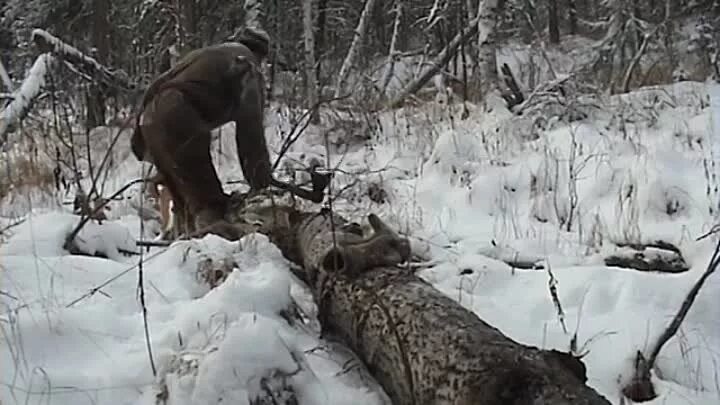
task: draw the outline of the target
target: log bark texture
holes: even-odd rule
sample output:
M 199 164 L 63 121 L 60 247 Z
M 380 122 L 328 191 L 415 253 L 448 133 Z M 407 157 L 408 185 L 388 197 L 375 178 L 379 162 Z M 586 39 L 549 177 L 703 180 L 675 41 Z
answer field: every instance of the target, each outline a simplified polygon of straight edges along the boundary
M 541 404 L 552 405 L 604 405 L 610 403 L 586 384 L 585 368 L 581 361 L 566 353 L 542 350 L 517 343 L 409 271 L 394 265 L 409 257 L 409 246 L 375 216 L 369 218 L 374 231 L 371 235 L 362 235 L 361 227 L 325 210 L 312 214 L 298 212 L 294 208 L 248 203 L 239 213 L 246 223 L 257 222 L 259 231 L 269 235 L 289 259 L 301 265 L 292 270 L 309 286 L 315 297 L 322 329 L 338 338 L 361 358 L 396 405 L 434 404 L 473 405 Z

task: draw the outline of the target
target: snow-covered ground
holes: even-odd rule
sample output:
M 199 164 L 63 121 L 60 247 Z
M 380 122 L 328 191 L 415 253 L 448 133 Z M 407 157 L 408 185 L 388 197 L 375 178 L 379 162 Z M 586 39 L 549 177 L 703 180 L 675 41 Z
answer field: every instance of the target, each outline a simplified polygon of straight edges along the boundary
M 716 240 L 694 241 L 717 222 L 717 185 L 712 144 L 720 141 L 720 121 L 713 122 L 705 84 L 682 83 L 601 100 L 586 119 L 565 125 L 545 116 L 544 128 L 514 117 L 500 106 L 486 114 L 470 106 L 470 116 L 462 121 L 459 106 L 427 105 L 384 113 L 376 117 L 349 117 L 327 112 L 325 129 L 311 127 L 290 152 L 287 160 L 326 159 L 322 135 L 331 127 L 373 136 L 367 144 L 350 146 L 331 154 L 331 165 L 342 170 L 335 177 L 336 208 L 355 219 L 374 211 L 411 238 L 414 251 L 434 264 L 419 274 L 512 338 L 525 344 L 568 351 L 574 333 L 588 371 L 588 383 L 615 404 L 621 404 L 621 388 L 632 374 L 635 352 L 648 348 L 671 319 L 690 288 L 704 270 Z M 37 210 L 0 246 L 2 326 L 0 403 L 103 404 L 153 404 L 165 396 L 174 404 L 248 403 L 261 388 L 263 378 L 279 373 L 286 375 L 304 404 L 380 404 L 384 400 L 346 351 L 319 338 L 314 321 L 304 326 L 288 324 L 285 314 L 294 302 L 312 319 L 315 310 L 307 292 L 292 275 L 279 250 L 260 235 L 251 235 L 234 244 L 212 235 L 144 253 L 143 276 L 150 340 L 158 377 L 152 375 L 138 295 L 138 257 L 123 256 L 140 234 L 140 220 L 127 202 L 117 202 L 109 213 L 110 221 L 87 228 L 80 239 L 87 249 L 102 252 L 111 259 L 71 256 L 61 249 L 63 237 L 78 219 L 60 209 Z M 656 379 L 659 396 L 651 404 L 717 404 L 720 396 L 720 276 L 709 278 L 680 332 L 661 352 Z M 678 275 L 605 267 L 602 259 L 618 249 L 616 243 L 640 243 L 662 240 L 678 246 L 691 269 Z M 215 155 L 223 180 L 240 179 L 231 132 L 225 127 Z M 291 113 L 276 106 L 268 113 L 268 137 L 275 152 L 292 127 Z M 207 259 L 236 268 L 223 283 L 214 289 L 196 275 Z M 140 165 L 125 153 L 105 186 L 109 191 L 140 175 Z M 563 315 L 562 322 L 549 291 L 547 270 L 515 270 L 503 261 L 539 261 L 554 274 Z M 372 202 L 367 195 L 370 188 L 385 190 L 386 203 Z M 26 200 L 36 195 L 27 193 L 24 203 L 37 208 L 47 202 Z

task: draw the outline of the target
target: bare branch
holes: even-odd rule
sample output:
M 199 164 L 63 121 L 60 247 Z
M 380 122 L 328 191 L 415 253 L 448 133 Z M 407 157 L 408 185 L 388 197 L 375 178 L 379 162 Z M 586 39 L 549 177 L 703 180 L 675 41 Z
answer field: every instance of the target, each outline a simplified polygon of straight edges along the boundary
M 434 58 L 429 67 L 416 78 L 406 85 L 403 89 L 390 103 L 391 108 L 399 107 L 403 103 L 405 99 L 419 90 L 452 59 L 461 44 L 467 42 L 478 30 L 479 17 L 476 17 L 448 43 L 444 49 Z

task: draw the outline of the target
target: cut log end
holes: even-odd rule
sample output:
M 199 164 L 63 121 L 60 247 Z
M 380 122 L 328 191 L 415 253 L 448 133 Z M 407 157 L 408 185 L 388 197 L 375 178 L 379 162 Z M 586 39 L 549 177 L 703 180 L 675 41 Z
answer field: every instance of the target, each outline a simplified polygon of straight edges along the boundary
M 320 263 L 322 270 L 332 273 L 339 273 L 349 276 L 356 276 L 368 270 L 379 267 L 392 267 L 409 260 L 411 253 L 409 240 L 400 237 L 375 214 L 369 214 L 368 219 L 374 233 L 364 238 L 358 234 L 356 229 L 348 224 L 339 228 L 337 238 L 339 242 L 325 253 Z

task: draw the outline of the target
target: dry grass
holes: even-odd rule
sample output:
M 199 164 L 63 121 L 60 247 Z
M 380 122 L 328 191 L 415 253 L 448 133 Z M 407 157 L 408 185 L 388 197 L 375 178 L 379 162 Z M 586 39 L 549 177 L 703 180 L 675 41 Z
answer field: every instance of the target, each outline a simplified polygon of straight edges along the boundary
M 48 190 L 54 187 L 55 180 L 52 168 L 49 163 L 40 158 L 34 156 L 30 154 L 24 154 L 6 153 L 0 160 L 2 163 L 0 169 L 2 173 L 0 176 L 0 199 L 7 197 L 11 192 L 23 190 L 34 189 Z

